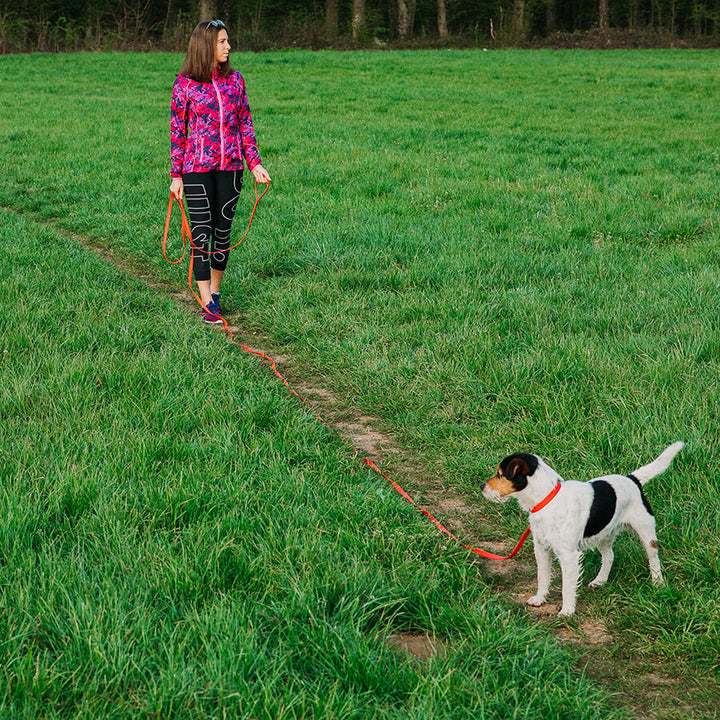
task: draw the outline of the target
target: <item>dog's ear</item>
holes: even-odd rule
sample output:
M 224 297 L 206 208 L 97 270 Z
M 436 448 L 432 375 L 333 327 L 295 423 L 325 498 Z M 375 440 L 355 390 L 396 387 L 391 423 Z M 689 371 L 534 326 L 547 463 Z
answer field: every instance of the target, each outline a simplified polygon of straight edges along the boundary
M 501 465 L 501 470 L 503 474 L 512 484 L 516 491 L 522 491 L 527 485 L 527 478 L 533 475 L 538 466 L 537 457 L 524 453 L 516 453 L 506 458 Z
M 526 477 L 532 473 L 526 460 L 521 457 L 515 456 L 510 461 L 505 471 L 505 475 L 509 480 L 513 481 L 520 476 Z

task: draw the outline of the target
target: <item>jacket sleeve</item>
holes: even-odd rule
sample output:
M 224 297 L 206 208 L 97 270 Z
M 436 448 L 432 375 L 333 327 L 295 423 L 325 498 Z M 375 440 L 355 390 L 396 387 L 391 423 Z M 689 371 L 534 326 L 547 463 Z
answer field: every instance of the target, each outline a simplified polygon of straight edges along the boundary
M 183 163 L 187 141 L 187 82 L 179 75 L 174 82 L 171 104 L 171 177 L 182 177 Z
M 251 171 L 256 166 L 261 164 L 261 159 L 259 153 L 247 96 L 245 82 L 241 75 L 238 73 L 238 80 L 240 87 L 240 94 L 238 111 L 240 128 L 242 152 L 248 167 Z

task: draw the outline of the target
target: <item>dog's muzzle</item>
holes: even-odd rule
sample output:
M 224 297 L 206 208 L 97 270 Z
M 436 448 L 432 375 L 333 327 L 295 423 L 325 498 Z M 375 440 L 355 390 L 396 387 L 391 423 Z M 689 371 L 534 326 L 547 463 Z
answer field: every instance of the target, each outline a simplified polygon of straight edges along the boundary
M 504 495 L 496 490 L 490 487 L 488 483 L 484 483 L 481 489 L 483 496 L 488 500 L 495 503 L 503 503 L 510 499 L 510 496 Z

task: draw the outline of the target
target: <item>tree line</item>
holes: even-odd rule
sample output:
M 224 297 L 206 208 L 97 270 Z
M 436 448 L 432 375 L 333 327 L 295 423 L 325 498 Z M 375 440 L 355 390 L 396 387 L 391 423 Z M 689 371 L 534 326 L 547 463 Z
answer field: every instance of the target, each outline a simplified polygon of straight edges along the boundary
M 190 31 L 200 19 L 222 19 L 228 27 L 231 42 L 237 50 L 261 50 L 284 47 L 324 48 L 472 46 L 498 46 L 538 44 L 582 44 L 582 40 L 598 46 L 610 46 L 629 42 L 644 46 L 675 44 L 714 46 L 720 44 L 720 0 L 0 0 L 0 52 L 142 49 L 185 50 Z

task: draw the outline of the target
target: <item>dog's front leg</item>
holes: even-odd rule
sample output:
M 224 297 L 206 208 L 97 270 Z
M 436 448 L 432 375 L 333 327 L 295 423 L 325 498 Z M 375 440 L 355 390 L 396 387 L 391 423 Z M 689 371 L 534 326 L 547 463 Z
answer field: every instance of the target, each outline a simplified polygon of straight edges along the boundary
M 534 606 L 540 606 L 545 603 L 549 590 L 552 572 L 552 555 L 550 549 L 543 546 L 534 538 L 534 552 L 536 560 L 538 589 L 536 594 L 527 600 L 528 604 Z
M 560 563 L 562 576 L 562 597 L 563 601 L 561 611 L 557 614 L 561 617 L 566 617 L 571 615 L 575 612 L 577 591 L 580 575 L 582 553 L 577 550 L 566 550 L 558 554 L 558 558 Z

